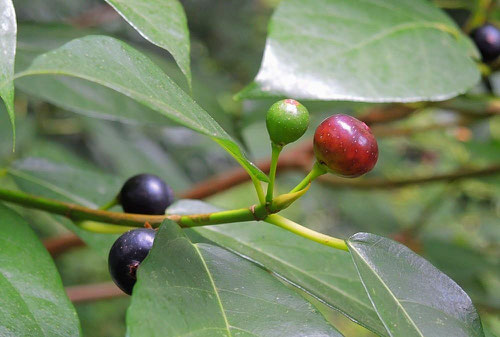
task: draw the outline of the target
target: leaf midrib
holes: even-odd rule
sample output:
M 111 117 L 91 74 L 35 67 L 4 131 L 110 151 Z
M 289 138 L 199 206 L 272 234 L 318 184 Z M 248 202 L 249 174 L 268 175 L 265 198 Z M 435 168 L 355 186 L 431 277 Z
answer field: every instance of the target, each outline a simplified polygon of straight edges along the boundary
M 416 331 L 421 337 L 425 337 L 404 307 L 399 301 L 398 299 L 387 285 L 382 279 L 370 266 L 368 262 L 358 251 L 351 243 L 350 248 L 352 248 L 351 252 L 354 251 L 358 257 L 362 259 L 365 264 L 372 273 L 377 278 L 387 291 L 392 298 L 393 298 L 397 305 L 402 311 L 407 319 L 414 327 Z M 360 271 L 357 265 L 354 260 L 354 263 L 360 277 L 360 279 L 372 304 L 375 311 L 385 327 L 390 336 L 394 336 L 393 335 L 387 326 L 385 320 L 381 316 L 369 292 L 368 293 L 368 288 L 363 279 Z
M 386 37 L 401 31 L 409 30 L 413 30 L 421 28 L 435 29 L 442 32 L 451 34 L 455 30 L 449 27 L 442 23 L 438 22 L 411 22 L 409 23 L 403 23 L 393 26 L 388 29 L 383 30 L 371 36 L 370 37 L 339 51 L 327 56 L 330 58 L 336 57 L 340 55 L 344 55 L 354 51 L 362 48 L 370 44 L 381 40 Z M 295 33 L 290 33 L 289 32 L 290 36 L 295 36 Z M 280 34 L 280 36 L 288 36 L 288 34 Z M 307 36 L 307 33 L 302 35 Z M 316 38 L 314 35 L 312 38 Z M 445 29 L 445 27 L 449 29 Z
M 197 245 L 191 243 L 191 244 L 196 251 L 201 261 L 206 272 L 213 289 L 216 296 L 217 301 L 220 308 L 221 313 L 223 317 L 224 321 L 228 334 L 229 337 L 233 336 L 232 335 L 226 313 L 219 294 L 217 286 L 215 284 L 214 280 L 210 271 L 203 256 L 200 251 Z
M 0 278 L 4 279 L 6 282 L 8 284 L 13 288 L 18 295 L 18 297 L 29 315 L 33 320 L 35 322 L 39 332 L 44 336 L 46 336 L 37 319 L 34 315 L 30 308 L 30 307 L 24 298 L 19 291 L 19 290 L 8 278 L 4 276 L 2 272 L 0 272 Z

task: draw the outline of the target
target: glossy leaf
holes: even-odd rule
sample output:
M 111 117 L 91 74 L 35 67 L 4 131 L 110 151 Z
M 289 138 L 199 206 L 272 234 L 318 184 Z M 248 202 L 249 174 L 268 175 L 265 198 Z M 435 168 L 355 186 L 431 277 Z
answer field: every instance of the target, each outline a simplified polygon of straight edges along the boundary
M 121 182 L 115 178 L 99 173 L 88 170 L 80 169 L 75 168 L 69 165 L 54 163 L 42 158 L 27 158 L 23 160 L 15 162 L 9 170 L 9 174 L 13 177 L 15 182 L 22 191 L 35 195 L 78 204 L 89 207 L 95 208 L 106 203 L 114 197 L 121 186 Z M 62 217 L 58 217 L 65 226 L 76 234 L 91 247 L 98 251 L 102 256 L 106 258 L 110 248 L 118 236 L 114 234 L 99 234 L 90 232 L 82 229 L 70 221 Z
M 405 246 L 389 239 L 372 234 L 364 233 L 357 233 L 348 240 L 349 249 L 364 286 L 380 318 L 391 336 L 421 336 L 430 337 L 451 336 L 462 337 L 484 336 L 480 319 L 469 297 L 455 282 L 424 259 Z
M 156 112 L 140 103 L 113 90 L 95 83 L 76 78 L 61 76 L 35 76 L 37 77 L 22 78 L 16 79 L 15 86 L 22 91 L 70 111 L 95 118 L 114 120 L 131 124 L 137 124 L 172 125 L 173 123 Z M 92 33 L 93 31 L 77 29 L 71 26 L 60 24 L 42 24 L 24 23 L 18 26 L 16 61 L 16 71 L 19 72 L 26 69 L 37 56 L 59 47 L 72 40 Z
M 115 90 L 130 97 L 173 120 L 202 134 L 209 136 L 233 156 L 249 173 L 261 180 L 267 181 L 268 177 L 254 165 L 248 161 L 237 144 L 216 122 L 153 63 L 146 57 L 126 44 L 110 37 L 98 36 L 88 36 L 84 38 L 74 40 L 55 50 L 37 57 L 29 68 L 23 72 L 19 76 L 54 74 L 76 77 L 97 83 Z
M 56 268 L 48 253 L 28 224 L 16 213 L 0 203 L 0 244 L 1 248 L 0 261 L 0 336 L 55 336 L 67 337 L 80 335 L 79 321 L 75 310 L 66 295 Z
M 275 273 L 292 285 L 301 289 L 327 305 L 337 309 L 353 320 L 381 335 L 387 335 L 363 288 L 351 259 L 347 252 L 336 250 L 316 243 L 266 223 L 258 222 L 242 223 L 201 227 L 187 231 L 194 237 L 197 235 L 216 243 L 256 262 Z M 187 214 L 213 212 L 218 209 L 210 205 L 197 200 L 181 200 L 167 209 L 169 214 Z
M 13 132 L 13 138 L 15 142 L 15 123 L 14 100 L 14 85 L 13 81 L 14 71 L 14 66 L 16 46 L 16 36 L 17 28 L 15 11 L 11 0 L 0 0 L 0 74 L 0 96 L 6 105 L 12 126 Z
M 185 75 L 189 85 L 191 88 L 190 51 L 189 30 L 187 24 L 187 19 L 183 8 L 181 4 L 178 0 L 156 0 L 152 1 L 134 0 L 106 0 L 111 6 L 115 8 L 120 15 L 145 38 L 152 43 L 170 52 Z
M 268 273 L 254 264 L 224 249 L 208 244 L 192 244 L 178 225 L 168 220 L 163 223 L 158 233 L 152 250 L 138 270 L 138 281 L 134 288 L 131 305 L 127 314 L 128 335 L 132 337 L 141 336 L 260 336 L 264 337 L 281 336 L 342 336 L 339 332 L 327 324 L 323 317 L 313 306 Z
M 477 56 L 477 51 L 470 41 L 449 18 L 429 1 L 419 0 L 354 1 L 342 0 L 325 0 L 315 1 L 285 0 L 280 3 L 271 20 L 262 64 L 255 81 L 239 94 L 240 98 L 274 96 L 286 96 L 302 99 L 362 101 L 373 102 L 391 101 L 404 102 L 430 100 L 443 100 L 464 92 L 479 80 L 479 72 L 472 58 Z

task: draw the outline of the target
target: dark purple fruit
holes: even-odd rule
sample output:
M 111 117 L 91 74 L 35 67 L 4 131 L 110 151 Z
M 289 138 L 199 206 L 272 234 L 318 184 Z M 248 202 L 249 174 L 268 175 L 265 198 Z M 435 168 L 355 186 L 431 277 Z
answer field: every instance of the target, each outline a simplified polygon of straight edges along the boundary
M 482 56 L 484 62 L 489 62 L 494 61 L 500 54 L 500 30 L 495 26 L 491 24 L 486 24 L 480 27 L 479 27 L 472 32 L 471 36 L 480 52 Z
M 314 151 L 317 161 L 325 167 L 330 172 L 346 177 L 356 177 L 366 173 L 374 168 L 378 158 L 378 146 L 375 138 L 366 124 L 356 118 L 346 115 L 338 114 L 325 119 L 316 129 L 314 137 Z
M 128 231 L 120 236 L 113 245 L 109 253 L 108 262 L 109 271 L 114 282 L 121 290 L 127 294 L 131 295 L 133 287 L 136 282 L 136 272 L 141 262 L 145 259 L 152 247 L 155 237 L 156 231 L 152 229 L 141 228 Z
M 141 174 L 132 177 L 126 181 L 121 190 L 118 197 L 120 203 L 124 211 L 128 213 L 159 215 L 165 214 L 165 210 L 173 202 L 174 198 L 172 189 L 159 177 L 151 174 Z

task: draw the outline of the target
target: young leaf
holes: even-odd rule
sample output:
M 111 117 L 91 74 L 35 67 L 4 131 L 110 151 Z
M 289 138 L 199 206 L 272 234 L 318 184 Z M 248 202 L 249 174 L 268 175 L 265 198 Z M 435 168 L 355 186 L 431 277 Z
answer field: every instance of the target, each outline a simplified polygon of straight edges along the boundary
M 348 240 L 348 246 L 362 282 L 374 307 L 390 336 L 421 336 L 430 337 L 451 336 L 462 337 L 484 336 L 480 319 L 468 295 L 452 280 L 433 266 L 429 262 L 413 252 L 405 246 L 389 239 L 372 234 L 364 233 L 357 233 Z
M 1 248 L 0 263 L 0 335 L 5 336 L 59 336 L 64 337 L 80 335 L 79 321 L 75 310 L 65 293 L 60 278 L 51 258 L 28 224 L 16 213 L 0 203 L 0 244 Z
M 216 243 L 258 263 L 266 268 L 277 274 L 286 282 L 305 291 L 325 304 L 338 310 L 353 320 L 382 336 L 387 335 L 381 322 L 371 304 L 348 253 L 327 247 L 308 240 L 266 223 L 255 222 L 247 223 L 222 225 L 202 227 L 186 231 L 194 237 L 199 236 Z M 168 214 L 183 214 L 204 213 L 218 211 L 215 207 L 197 200 L 180 200 L 167 209 Z
M 354 1 L 336 0 L 304 1 L 300 0 L 285 0 L 280 3 L 271 20 L 262 64 L 255 81 L 240 93 L 239 97 L 287 96 L 300 99 L 340 100 L 376 102 L 390 101 L 404 102 L 428 100 L 443 100 L 464 92 L 479 80 L 479 71 L 471 57 L 477 57 L 477 51 L 471 42 L 449 18 L 429 1 L 419 0 Z
M 132 337 L 145 336 L 260 336 L 264 337 L 281 336 L 342 336 L 339 332 L 329 325 L 313 306 L 264 270 L 228 251 L 209 244 L 192 244 L 178 225 L 167 220 L 158 231 L 153 248 L 138 270 L 138 280 L 133 292 L 132 302 L 127 313 L 128 335 Z
M 187 19 L 183 8 L 181 4 L 178 0 L 156 0 L 152 1 L 134 0 L 106 0 L 125 20 L 145 38 L 152 43 L 170 52 L 187 79 L 190 88 L 191 86 L 190 51 L 189 30 L 187 24 Z
M 89 36 L 74 40 L 55 50 L 42 55 L 36 58 L 30 67 L 17 76 L 22 76 L 48 74 L 71 76 L 94 82 L 110 88 L 132 98 L 178 123 L 210 137 L 230 153 L 247 171 L 251 175 L 263 181 L 268 181 L 267 176 L 254 165 L 248 161 L 235 141 L 215 122 L 213 118 L 198 105 L 152 62 L 146 57 L 126 44 L 110 37 L 100 36 Z
M 0 0 L 0 84 L 0 96 L 6 105 L 12 126 L 13 140 L 15 143 L 15 123 L 14 100 L 14 86 L 13 82 L 16 45 L 16 33 L 17 29 L 15 11 L 11 0 Z

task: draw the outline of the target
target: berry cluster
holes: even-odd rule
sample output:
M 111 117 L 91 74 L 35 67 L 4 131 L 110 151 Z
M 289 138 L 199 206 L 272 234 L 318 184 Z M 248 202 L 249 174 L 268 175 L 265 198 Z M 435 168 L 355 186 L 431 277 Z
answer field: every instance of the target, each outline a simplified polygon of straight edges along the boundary
M 136 271 L 140 263 L 145 259 L 152 247 L 156 232 L 155 230 L 143 228 L 128 231 L 122 235 L 116 240 L 111 249 L 109 254 L 108 261 L 109 270 L 113 280 L 121 290 L 130 295 L 136 280 Z M 125 182 L 117 198 L 122 207 L 125 212 L 130 213 L 157 215 L 165 214 L 166 208 L 172 204 L 174 198 L 172 189 L 160 178 L 154 175 L 148 174 L 141 174 L 132 177 Z
M 373 169 L 378 159 L 378 146 L 375 138 L 366 124 L 351 116 L 339 114 L 325 119 L 317 128 L 314 135 L 314 151 L 317 162 L 321 168 L 321 174 L 327 171 L 346 177 L 357 177 Z M 131 294 L 136 280 L 136 272 L 141 262 L 145 259 L 152 247 L 156 232 L 152 229 L 143 228 L 128 231 L 118 238 L 110 250 L 108 262 L 111 275 L 115 283 L 127 294 Z M 173 201 L 173 193 L 170 187 L 158 177 L 150 174 L 142 174 L 133 177 L 126 181 L 117 198 L 125 212 L 142 214 L 159 215 L 165 214 L 165 210 Z M 272 105 L 268 112 L 266 119 L 266 124 L 273 147 L 279 149 L 278 154 L 282 147 L 299 139 L 307 130 L 309 123 L 309 113 L 303 105 L 292 99 L 285 99 Z M 274 158 L 274 173 L 276 166 L 277 158 Z M 269 195 L 272 203 L 272 189 Z

